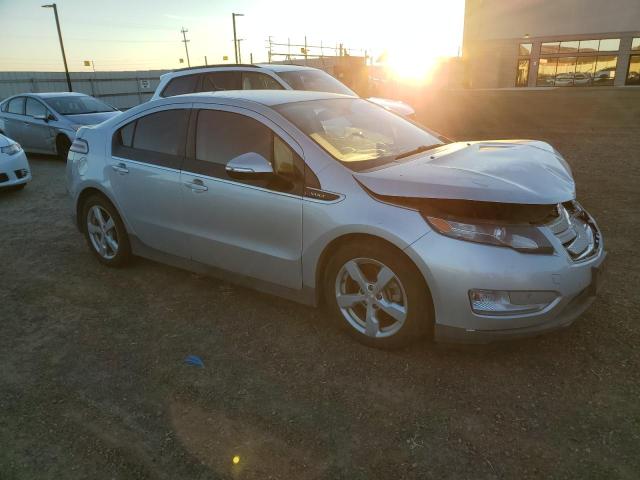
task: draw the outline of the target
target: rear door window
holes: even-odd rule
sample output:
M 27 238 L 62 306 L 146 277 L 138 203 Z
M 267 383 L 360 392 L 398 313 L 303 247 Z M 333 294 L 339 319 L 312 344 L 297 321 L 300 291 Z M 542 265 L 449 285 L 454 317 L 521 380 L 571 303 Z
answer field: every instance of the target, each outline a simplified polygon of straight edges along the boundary
M 25 111 L 25 97 L 19 97 L 11 100 L 8 105 L 6 112 L 20 115 L 24 115 Z
M 189 114 L 189 109 L 174 109 L 154 113 L 141 117 L 116 131 L 113 138 L 112 149 L 113 155 L 119 157 L 170 168 L 179 169 L 185 152 L 185 145 Z
M 273 78 L 271 76 L 257 72 L 242 72 L 242 88 L 245 90 L 261 90 L 265 89 L 270 90 L 281 90 L 285 88 Z
M 234 71 L 222 71 L 218 72 L 214 72 L 202 74 L 202 82 L 200 86 L 199 91 L 205 92 L 227 90 L 234 90 L 241 89 L 240 72 Z
M 192 93 L 196 92 L 198 89 L 199 75 L 186 75 L 177 77 L 171 80 L 163 90 L 161 96 L 164 97 L 169 97 L 177 95 Z

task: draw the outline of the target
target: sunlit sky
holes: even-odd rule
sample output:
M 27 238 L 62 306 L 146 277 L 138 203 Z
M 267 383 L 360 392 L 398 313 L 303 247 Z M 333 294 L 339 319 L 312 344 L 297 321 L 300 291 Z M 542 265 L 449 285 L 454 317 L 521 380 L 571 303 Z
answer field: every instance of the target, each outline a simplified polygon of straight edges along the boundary
M 254 62 L 267 61 L 267 39 L 271 35 L 274 42 L 303 44 L 305 35 L 309 44 L 336 47 L 340 42 L 356 56 L 366 49 L 375 59 L 387 50 L 389 63 L 410 74 L 427 68 L 437 57 L 457 55 L 461 49 L 464 11 L 464 0 L 374 1 L 323 0 L 319 2 L 304 2 L 300 0 L 272 0 L 268 2 L 253 0 L 57 0 L 58 9 L 70 71 L 92 71 L 83 65 L 84 60 L 94 60 L 96 70 L 126 70 L 186 67 L 185 51 L 180 30 L 183 26 L 188 29 L 189 53 L 192 65 L 204 64 L 205 54 L 209 63 L 222 63 L 226 54 L 233 63 L 234 56 L 231 12 L 244 13 L 237 21 L 238 37 L 244 39 L 241 43 L 243 61 L 248 62 L 252 52 Z M 40 8 L 47 0 L 0 0 L 0 71 L 59 71 L 63 68 L 52 8 Z M 286 53 L 286 47 L 278 47 L 278 51 Z

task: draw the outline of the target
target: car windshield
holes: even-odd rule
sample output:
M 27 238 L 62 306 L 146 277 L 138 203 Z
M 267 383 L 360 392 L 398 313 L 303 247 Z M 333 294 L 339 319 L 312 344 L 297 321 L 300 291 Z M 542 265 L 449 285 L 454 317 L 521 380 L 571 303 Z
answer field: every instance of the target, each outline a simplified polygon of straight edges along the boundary
M 341 94 L 353 96 L 357 96 L 357 94 L 351 90 L 342 83 L 330 75 L 323 71 L 319 70 L 296 70 L 292 71 L 278 72 L 275 73 L 295 90 L 317 91 Z
M 274 108 L 310 137 L 333 157 L 355 170 L 360 170 L 389 163 L 446 144 L 443 140 L 436 135 L 366 100 L 341 98 L 335 99 L 307 101 L 283 104 Z
M 96 113 L 116 111 L 115 109 L 109 105 L 101 101 L 89 96 L 63 96 L 59 97 L 54 97 L 43 99 L 47 104 L 61 115 L 70 115 Z

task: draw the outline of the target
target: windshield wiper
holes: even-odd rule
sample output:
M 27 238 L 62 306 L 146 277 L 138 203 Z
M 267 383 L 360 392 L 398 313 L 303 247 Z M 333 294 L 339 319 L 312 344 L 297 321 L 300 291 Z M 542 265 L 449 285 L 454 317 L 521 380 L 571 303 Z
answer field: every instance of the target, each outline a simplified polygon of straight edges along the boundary
M 417 147 L 413 149 L 402 153 L 396 156 L 395 159 L 396 160 L 404 158 L 420 153 L 436 148 L 442 146 L 442 144 L 433 144 L 431 145 L 422 145 Z

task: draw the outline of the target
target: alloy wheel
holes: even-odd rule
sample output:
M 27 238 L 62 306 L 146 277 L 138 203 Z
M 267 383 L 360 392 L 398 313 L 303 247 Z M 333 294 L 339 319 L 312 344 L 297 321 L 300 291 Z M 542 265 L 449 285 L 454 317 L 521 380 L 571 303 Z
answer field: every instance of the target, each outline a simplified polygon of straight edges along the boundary
M 363 334 L 373 338 L 379 338 L 390 337 L 399 331 L 404 324 L 407 317 L 408 308 L 407 295 L 400 279 L 389 267 L 376 260 L 368 258 L 356 258 L 348 261 L 341 267 L 336 278 L 335 289 L 336 301 L 342 315 L 352 327 Z
M 118 237 L 115 222 L 113 218 L 106 209 L 98 205 L 93 205 L 89 210 L 87 217 L 87 230 L 92 245 L 96 252 L 105 260 L 111 260 L 118 254 Z

